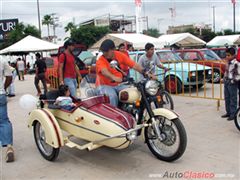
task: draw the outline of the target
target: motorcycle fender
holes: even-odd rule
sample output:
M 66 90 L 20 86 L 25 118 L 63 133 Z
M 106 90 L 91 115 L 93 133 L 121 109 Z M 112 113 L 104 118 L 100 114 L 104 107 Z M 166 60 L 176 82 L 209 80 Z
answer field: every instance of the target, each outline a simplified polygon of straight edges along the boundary
M 178 118 L 179 116 L 174 112 L 170 110 L 163 108 L 157 108 L 159 109 L 154 109 L 153 112 L 155 116 L 162 116 L 168 118 L 169 120 L 173 120 Z M 144 133 L 144 129 L 146 128 L 142 129 L 141 135 L 143 140 L 145 141 Z M 147 122 L 150 118 L 148 114 L 147 114 L 145 118 L 145 119 Z
M 178 118 L 179 116 L 174 112 L 170 110 L 163 108 L 157 108 L 159 109 L 154 109 L 153 112 L 155 116 L 161 116 L 165 117 L 170 120 L 173 120 Z M 150 118 L 148 114 L 147 114 L 145 118 L 145 120 L 149 120 Z
M 60 147 L 64 145 L 63 135 L 59 125 L 57 121 L 50 111 L 47 111 L 49 110 L 42 108 L 44 109 L 37 109 L 32 111 L 29 116 L 28 121 L 28 127 L 31 128 L 34 124 L 36 122 L 42 123 L 41 124 L 45 132 L 46 142 L 48 144 L 55 148 L 56 148 Z

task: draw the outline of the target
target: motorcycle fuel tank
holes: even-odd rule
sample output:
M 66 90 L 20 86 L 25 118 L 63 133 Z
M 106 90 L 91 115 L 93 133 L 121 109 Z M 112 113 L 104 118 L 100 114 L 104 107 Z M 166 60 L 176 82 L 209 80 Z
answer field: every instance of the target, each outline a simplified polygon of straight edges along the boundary
M 129 88 L 127 88 L 121 91 L 120 90 L 119 97 L 119 101 L 124 103 L 128 103 L 132 104 L 136 102 L 136 101 L 141 99 L 141 94 L 138 90 L 137 88 L 133 87 Z

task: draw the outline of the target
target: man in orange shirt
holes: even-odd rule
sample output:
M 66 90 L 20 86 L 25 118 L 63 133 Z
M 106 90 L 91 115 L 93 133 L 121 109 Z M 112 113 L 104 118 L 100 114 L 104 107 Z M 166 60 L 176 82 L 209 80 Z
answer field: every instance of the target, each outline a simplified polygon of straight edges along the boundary
M 96 81 L 96 85 L 98 88 L 98 92 L 101 94 L 105 94 L 109 96 L 110 98 L 110 104 L 116 107 L 118 106 L 118 92 L 126 88 L 127 86 L 122 85 L 118 85 L 123 81 L 123 74 L 117 70 L 113 68 L 111 68 L 110 63 L 113 59 L 114 60 L 118 61 L 120 67 L 124 65 L 134 69 L 139 72 L 143 74 L 143 68 L 139 65 L 133 61 L 127 56 L 119 51 L 115 51 L 115 45 L 113 41 L 108 39 L 102 42 L 100 49 L 103 53 L 103 55 L 97 60 L 96 65 L 96 72 L 97 76 Z
M 124 54 L 129 57 L 128 51 L 126 49 L 124 43 L 121 43 L 118 47 L 118 51 L 123 53 Z M 121 65 L 120 68 L 125 72 L 128 77 L 129 75 L 129 66 L 123 65 Z

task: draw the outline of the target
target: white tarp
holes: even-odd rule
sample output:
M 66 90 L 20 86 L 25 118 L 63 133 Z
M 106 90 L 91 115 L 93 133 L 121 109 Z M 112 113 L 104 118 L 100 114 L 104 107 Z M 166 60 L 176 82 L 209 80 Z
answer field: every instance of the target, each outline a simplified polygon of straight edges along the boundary
M 55 50 L 59 48 L 59 46 L 55 44 L 45 41 L 35 37 L 29 35 L 29 36 L 26 37 L 12 45 L 0 51 L 0 54 L 7 54 L 19 52 L 35 52 L 46 51 Z
M 227 45 L 240 45 L 240 34 L 236 35 L 229 35 L 221 36 L 217 36 L 214 38 L 209 42 L 207 44 L 208 47 L 223 47 Z
M 203 46 L 207 43 L 206 42 L 199 38 L 189 33 L 178 33 L 180 34 L 175 34 L 161 35 L 158 39 L 160 43 L 167 47 L 171 46 L 175 44 L 182 47 L 190 47 Z
M 132 44 L 135 49 L 143 49 L 145 48 L 145 44 L 149 42 L 149 43 L 153 43 L 155 46 L 155 48 L 163 48 L 163 45 L 160 43 L 159 42 L 157 38 L 155 38 L 142 34 L 130 33 L 132 34 L 125 33 L 127 34 L 123 33 L 125 34 L 109 34 L 105 36 L 93 45 L 90 49 L 99 49 L 102 42 L 107 39 L 110 39 L 114 41 L 116 46 L 117 46 L 121 43 L 126 43 Z

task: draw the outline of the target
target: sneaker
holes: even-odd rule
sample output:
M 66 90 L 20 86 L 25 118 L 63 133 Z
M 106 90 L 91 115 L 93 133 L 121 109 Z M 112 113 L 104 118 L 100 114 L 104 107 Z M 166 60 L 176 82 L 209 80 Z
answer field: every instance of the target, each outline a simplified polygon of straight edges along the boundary
M 228 117 L 227 121 L 231 121 L 235 119 L 235 117 L 233 116 L 229 116 L 231 117 Z
M 227 114 L 225 114 L 220 117 L 224 118 L 227 118 L 231 115 Z
M 8 147 L 6 154 L 6 161 L 7 163 L 15 161 L 14 160 L 14 151 L 12 147 Z

